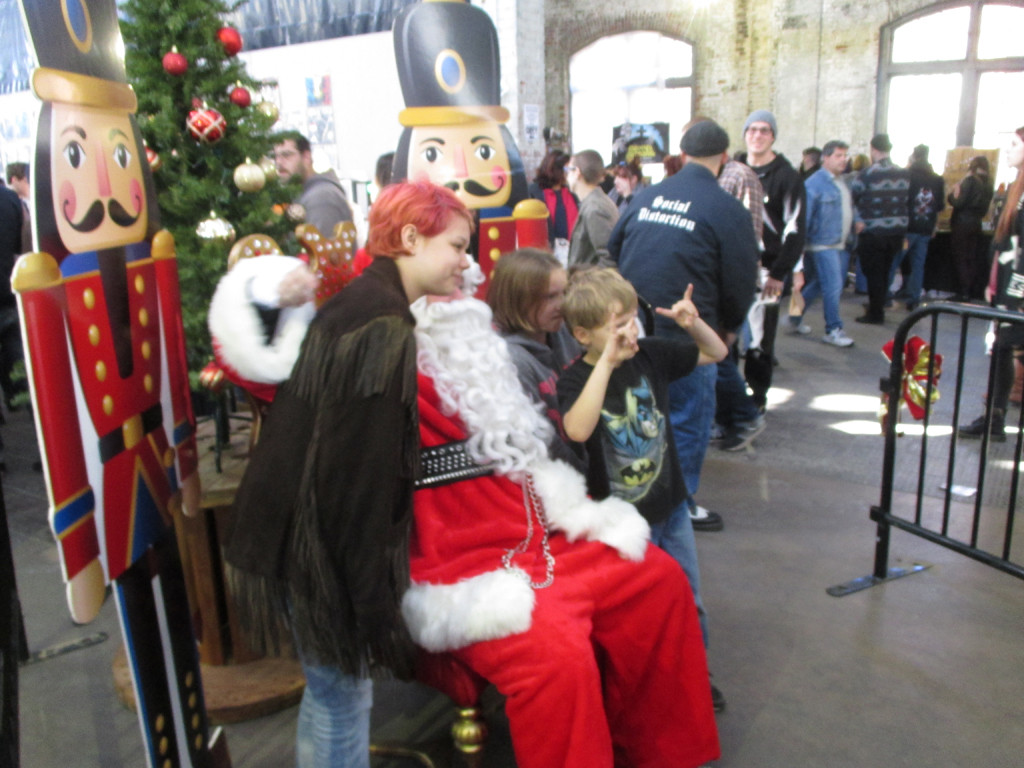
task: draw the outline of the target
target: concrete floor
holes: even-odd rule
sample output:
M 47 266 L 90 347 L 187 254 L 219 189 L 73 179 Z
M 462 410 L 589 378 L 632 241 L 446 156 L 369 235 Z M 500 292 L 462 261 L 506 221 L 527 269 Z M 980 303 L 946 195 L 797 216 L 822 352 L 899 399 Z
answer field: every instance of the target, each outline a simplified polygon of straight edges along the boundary
M 729 706 L 718 718 L 723 754 L 719 768 L 840 768 L 980 766 L 1010 768 L 1024 767 L 1024 582 L 903 532 L 893 533 L 891 566 L 930 565 L 929 570 L 839 599 L 828 595 L 825 588 L 872 572 L 875 527 L 867 513 L 879 501 L 883 438 L 873 430 L 879 379 L 889 370 L 879 351 L 905 313 L 895 309 L 884 328 L 852 323 L 864 298 L 846 293 L 842 311 L 856 346 L 845 351 L 821 344 L 820 304 L 807 315 L 816 333 L 804 338 L 781 335 L 768 429 L 747 452 L 728 454 L 711 449 L 697 499 L 725 517 L 725 531 L 698 534 L 705 602 L 711 618 L 710 666 Z M 8 469 L 3 485 L 30 648 L 35 652 L 104 631 L 110 637 L 102 643 L 21 668 L 21 755 L 24 768 L 142 765 L 136 717 L 117 703 L 109 670 L 121 640 L 111 603 L 90 627 L 73 626 L 64 607 L 55 549 L 45 522 L 45 500 L 40 477 L 29 468 L 36 456 L 31 427 L 23 413 L 15 413 L 4 428 Z M 417 685 L 379 684 L 374 715 L 374 740 L 424 742 L 441 765 L 455 765 L 444 733 L 450 712 L 444 698 Z M 267 768 L 291 765 L 296 713 L 296 708 L 225 728 L 235 768 Z M 480 764 L 492 768 L 514 765 L 498 696 L 487 697 L 492 738 Z M 973 331 L 962 421 L 976 416 L 986 373 L 979 328 Z M 898 471 L 894 507 L 910 505 L 916 475 Z M 953 377 L 946 377 L 934 422 L 950 423 Z M 992 477 L 982 513 L 996 515 L 1003 481 Z M 925 489 L 930 504 L 941 496 L 932 472 Z M 998 446 L 989 464 L 995 466 L 1013 447 Z M 374 766 L 414 765 L 407 761 L 374 759 Z M 929 450 L 941 455 L 942 437 Z M 957 448 L 976 454 L 977 444 Z

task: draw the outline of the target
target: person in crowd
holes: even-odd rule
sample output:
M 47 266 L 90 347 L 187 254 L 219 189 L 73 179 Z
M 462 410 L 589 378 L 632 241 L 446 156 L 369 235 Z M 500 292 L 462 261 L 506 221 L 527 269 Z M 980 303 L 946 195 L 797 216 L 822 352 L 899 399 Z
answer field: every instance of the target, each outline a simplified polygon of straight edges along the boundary
M 739 361 L 745 353 L 750 337 L 748 318 L 737 338 L 730 346 L 729 354 L 719 363 L 716 384 L 716 414 L 712 432 L 713 440 L 721 449 L 731 451 L 743 450 L 756 438 L 766 425 L 765 417 L 749 392 L 747 382 L 739 369 Z M 761 245 L 764 219 L 764 192 L 756 173 L 746 163 L 730 158 L 723 166 L 717 180 L 720 188 L 741 202 L 750 215 L 759 249 Z M 694 525 L 701 526 L 703 517 L 721 517 L 698 506 Z
M 775 356 L 774 349 L 779 317 L 779 302 L 787 285 L 801 286 L 802 275 L 794 273 L 803 255 L 806 219 L 804 185 L 800 175 L 782 154 L 775 152 L 774 145 L 778 135 L 776 118 L 772 112 L 762 109 L 749 114 L 744 125 L 744 139 L 747 151 L 739 158 L 755 171 L 765 192 L 765 216 L 762 240 L 761 265 L 767 272 L 761 289 L 760 340 L 748 353 L 747 379 L 752 389 L 755 403 L 762 409 L 767 406 L 767 393 L 771 386 Z M 751 376 L 751 367 L 758 369 L 757 377 Z
M 16 258 L 22 251 L 23 203 L 12 188 L 2 187 L 0 191 L 0 270 L 4 277 L 0 291 L 0 385 L 8 409 L 17 407 L 16 397 L 27 389 L 26 381 L 15 382 L 11 376 L 16 362 L 24 359 L 16 297 L 11 287 L 10 277 Z M 6 471 L 3 438 L 0 434 L 0 472 Z
M 944 179 L 934 171 L 928 161 L 929 149 L 928 145 L 920 144 L 914 148 L 908 166 L 910 177 L 908 227 L 906 239 L 907 247 L 895 260 L 889 276 L 889 287 L 893 284 L 897 270 L 909 261 L 909 272 L 895 298 L 904 301 L 908 310 L 914 310 L 920 303 L 929 244 L 937 229 L 938 216 L 945 206 Z
M 777 135 L 777 123 L 773 113 L 764 109 L 752 112 L 744 123 L 744 138 L 747 150 L 738 157 L 753 169 L 762 185 L 765 195 L 762 264 L 769 271 L 762 291 L 767 298 L 781 296 L 784 285 L 801 258 L 804 246 L 806 220 L 804 187 L 800 175 L 783 155 L 773 150 Z
M 805 180 L 819 170 L 822 164 L 822 149 L 812 146 L 803 150 L 800 172 L 801 177 Z
M 852 195 L 840 178 L 846 166 L 848 145 L 836 139 L 826 143 L 822 149 L 822 167 L 805 182 L 807 209 L 807 230 L 805 264 L 805 284 L 802 290 L 804 313 L 818 296 L 822 297 L 825 324 L 824 343 L 844 349 L 855 343 L 844 331 L 839 309 L 840 298 L 848 266 L 847 243 L 853 220 Z M 810 333 L 810 326 L 804 323 L 803 314 L 789 319 L 797 332 L 803 334 Z
M 1006 163 L 1018 173 L 1007 194 L 1007 200 L 996 226 L 994 241 L 996 254 L 991 270 L 995 285 L 990 288 L 991 301 L 995 306 L 1020 312 L 1024 310 L 1024 212 L 1021 202 L 1024 198 L 1024 125 L 1011 135 L 1006 154 Z M 979 440 L 988 432 L 990 439 L 997 442 L 1006 442 L 1005 416 L 1014 382 L 1014 356 L 1024 345 L 1024 325 L 999 324 L 993 346 L 994 370 L 991 381 L 991 420 L 984 415 L 957 430 L 960 437 Z
M 565 300 L 566 321 L 586 353 L 563 374 L 557 389 L 569 439 L 586 444 L 588 457 L 587 484 L 592 498 L 601 499 L 613 495 L 634 504 L 651 526 L 651 541 L 669 553 L 682 567 L 690 583 L 700 618 L 705 648 L 708 641 L 707 618 L 700 595 L 698 559 L 685 487 L 667 414 L 669 409 L 668 382 L 690 373 L 696 366 L 714 364 L 726 356 L 727 347 L 717 333 L 701 320 L 692 299 L 692 284 L 687 287 L 686 294 L 669 308 L 658 308 L 655 312 L 674 321 L 690 338 L 638 337 L 637 314 L 638 300 L 635 290 L 615 269 L 588 269 L 574 274 Z M 712 685 L 712 700 L 717 712 L 725 708 L 724 696 Z
M 611 170 L 614 178 L 614 191 L 608 194 L 618 208 L 620 215 L 624 213 L 637 190 L 643 187 L 642 181 L 643 175 L 639 162 L 635 160 L 628 163 L 620 163 Z
M 970 160 L 967 175 L 953 186 L 948 196 L 948 201 L 952 208 L 950 245 L 958 283 L 956 299 L 967 301 L 981 296 L 980 288 L 987 274 L 985 256 L 981 249 L 982 235 L 982 221 L 986 215 L 993 199 L 994 187 L 990 174 L 988 159 L 984 156 L 976 156 Z
M 487 298 L 497 328 L 507 343 L 523 389 L 534 403 L 538 403 L 555 428 L 549 443 L 550 455 L 580 469 L 584 468 L 584 453 L 569 446 L 562 424 L 556 388 L 558 378 L 564 368 L 581 355 L 582 350 L 563 321 L 562 306 L 567 280 L 566 270 L 555 256 L 539 249 L 523 248 L 501 257 L 492 272 Z
M 427 294 L 450 295 L 460 287 L 473 227 L 472 215 L 450 190 L 420 181 L 387 186 L 371 210 L 368 249 L 375 257 L 361 275 L 322 307 L 310 325 L 290 378 L 279 387 L 235 498 L 235 521 L 225 549 L 233 593 L 252 642 L 263 652 L 275 652 L 293 642 L 307 678 L 298 720 L 297 753 L 299 768 L 368 767 L 368 741 L 373 675 L 387 669 L 401 677 L 411 676 L 416 652 L 400 615 L 400 602 L 409 582 L 408 542 L 417 459 L 416 349 L 410 303 Z
M 392 177 L 392 170 L 395 156 L 395 152 L 388 152 L 379 156 L 375 166 L 375 170 L 374 181 L 377 188 L 378 192 L 391 183 Z
M 608 238 L 620 215 L 619 210 L 599 185 L 604 174 L 603 162 L 599 153 L 594 150 L 583 150 L 573 156 L 567 169 L 567 179 L 570 189 L 580 201 L 579 214 L 570 243 L 568 261 L 568 267 L 594 265 L 609 266 L 611 262 L 608 252 Z
M 16 192 L 21 201 L 23 212 L 23 222 L 21 234 L 21 248 L 19 253 L 26 253 L 32 250 L 32 239 L 30 210 L 28 202 L 31 196 L 30 177 L 30 168 L 28 162 L 10 162 L 6 168 L 6 176 L 9 187 Z
M 667 178 L 678 172 L 682 167 L 683 163 L 681 158 L 677 155 L 666 155 L 663 161 L 664 177 Z
M 550 248 L 563 263 L 567 263 L 569 244 L 579 211 L 579 201 L 569 188 L 565 168 L 570 163 L 571 157 L 561 149 L 549 151 L 536 171 L 534 182 L 529 187 L 530 196 L 544 202 L 549 212 L 548 228 Z
M 354 220 L 353 210 L 333 169 L 319 174 L 314 170 L 310 141 L 297 131 L 287 131 L 278 135 L 274 150 L 274 158 L 279 176 L 286 180 L 297 179 L 303 182 L 303 191 L 296 202 L 304 208 L 306 222 L 315 226 L 323 236 L 329 237 L 333 235 L 335 226 L 338 222 Z
M 867 282 L 868 302 L 865 306 L 865 314 L 856 318 L 857 323 L 883 324 L 885 319 L 884 309 L 888 294 L 888 280 L 893 260 L 902 249 L 908 223 L 909 190 L 910 178 L 907 170 L 894 165 L 890 159 L 891 143 L 887 134 L 876 134 L 870 142 L 872 164 L 855 178 L 851 185 L 851 194 L 855 210 L 854 225 L 857 236 L 857 257 Z
M 489 681 L 504 697 L 516 764 L 521 768 L 590 768 L 614 765 L 700 767 L 719 755 L 704 648 L 692 593 L 682 570 L 664 551 L 648 545 L 649 527 L 633 506 L 615 497 L 598 502 L 587 497 L 584 476 L 548 456 L 546 435 L 552 427 L 531 405 L 519 382 L 505 346 L 492 328 L 487 304 L 468 298 L 449 302 L 417 302 L 413 307 L 419 351 L 419 416 L 423 471 L 414 500 L 415 521 L 410 550 L 411 586 L 403 600 L 403 615 L 415 641 L 432 652 L 448 652 Z M 462 468 L 454 478 L 446 467 L 452 461 Z
M 693 124 L 683 135 L 681 147 L 686 162 L 681 171 L 655 186 L 643 189 L 611 235 L 608 247 L 623 276 L 631 282 L 641 297 L 655 306 L 671 306 L 684 294 L 688 284 L 694 284 L 693 300 L 702 318 L 730 343 L 745 318 L 755 292 L 759 255 L 749 213 L 738 200 L 722 190 L 715 181 L 729 144 L 727 132 L 710 119 Z M 701 471 L 715 415 L 716 367 L 702 366 L 670 383 L 670 422 L 692 514 L 698 514 L 693 498 L 698 492 Z M 667 317 L 655 317 L 655 335 L 680 338 L 686 333 Z M 717 530 L 723 526 L 719 515 L 717 520 L 694 521 L 697 528 L 706 521 L 705 530 Z

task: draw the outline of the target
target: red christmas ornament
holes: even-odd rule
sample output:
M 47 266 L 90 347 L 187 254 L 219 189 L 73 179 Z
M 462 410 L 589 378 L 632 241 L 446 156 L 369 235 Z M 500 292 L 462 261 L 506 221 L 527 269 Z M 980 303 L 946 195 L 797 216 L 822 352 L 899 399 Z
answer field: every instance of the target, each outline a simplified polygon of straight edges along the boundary
M 230 57 L 234 56 L 241 50 L 243 45 L 241 36 L 237 29 L 230 27 L 222 27 L 216 34 L 217 38 L 223 45 L 226 55 Z
M 243 108 L 250 106 L 251 102 L 251 96 L 248 90 L 241 86 L 237 86 L 231 90 L 229 97 L 232 102 L 236 105 Z
M 188 62 L 185 56 L 179 53 L 175 46 L 171 51 L 165 54 L 162 60 L 162 66 L 168 73 L 174 76 L 181 76 L 188 70 Z
M 148 164 L 149 164 L 151 171 L 156 172 L 162 167 L 162 160 L 157 152 L 146 145 L 145 150 Z
M 191 110 L 185 123 L 190 133 L 195 140 L 208 144 L 217 143 L 225 134 L 227 125 L 222 113 L 210 108 Z

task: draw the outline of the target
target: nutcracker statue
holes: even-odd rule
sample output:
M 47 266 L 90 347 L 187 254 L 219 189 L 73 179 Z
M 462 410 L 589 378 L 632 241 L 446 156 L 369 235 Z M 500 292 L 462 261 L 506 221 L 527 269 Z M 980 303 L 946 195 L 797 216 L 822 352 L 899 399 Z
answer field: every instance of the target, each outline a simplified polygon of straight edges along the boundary
M 12 280 L 19 302 L 29 376 L 50 508 L 50 523 L 57 541 L 72 619 L 82 624 L 95 618 L 110 586 L 116 598 L 149 768 L 223 765 L 227 757 L 223 742 L 211 748 L 197 653 L 181 566 L 173 532 L 173 515 L 198 508 L 197 455 L 187 379 L 174 242 L 169 232 L 159 231 L 155 193 L 140 132 L 134 118 L 136 98 L 126 79 L 115 0 L 22 0 L 22 9 L 38 64 L 32 76 L 33 90 L 42 102 L 36 138 L 34 251 L 18 260 Z
M 499 256 L 520 247 L 548 248 L 547 209 L 544 203 L 528 198 L 526 177 L 517 147 L 505 124 L 510 112 L 500 105 L 500 65 L 496 29 L 486 12 L 461 0 L 425 0 L 404 9 L 396 19 L 393 31 L 397 67 L 406 108 L 398 116 L 404 128 L 395 156 L 393 179 L 426 179 L 449 188 L 478 216 L 476 258 L 486 277 Z

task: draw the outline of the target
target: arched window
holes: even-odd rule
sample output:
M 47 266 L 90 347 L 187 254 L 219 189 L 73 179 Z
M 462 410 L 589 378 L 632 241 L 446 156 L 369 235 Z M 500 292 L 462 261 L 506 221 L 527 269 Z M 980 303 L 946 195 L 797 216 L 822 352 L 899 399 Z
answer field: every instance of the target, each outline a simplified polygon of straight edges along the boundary
M 1024 2 L 952 2 L 930 7 L 893 22 L 882 29 L 878 126 L 889 134 L 894 146 L 893 159 L 901 164 L 916 144 L 923 143 L 930 145 L 932 161 L 940 170 L 946 150 L 956 146 L 1003 149 L 1008 134 L 1024 122 Z
M 595 149 L 610 163 L 613 153 L 613 138 L 617 129 L 628 125 L 635 133 L 657 123 L 667 123 L 669 127 L 665 151 L 670 154 L 678 152 L 678 143 L 682 127 L 691 117 L 694 79 L 693 45 L 652 31 L 636 31 L 604 37 L 572 55 L 569 66 L 571 101 L 571 141 L 573 150 Z M 659 162 L 648 175 L 660 177 L 661 166 Z

